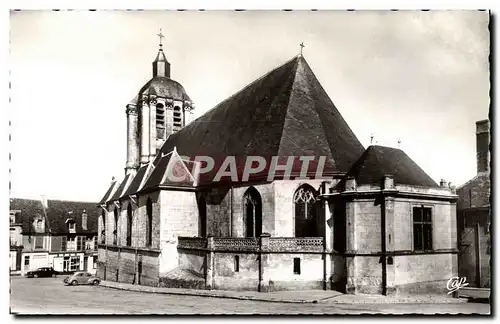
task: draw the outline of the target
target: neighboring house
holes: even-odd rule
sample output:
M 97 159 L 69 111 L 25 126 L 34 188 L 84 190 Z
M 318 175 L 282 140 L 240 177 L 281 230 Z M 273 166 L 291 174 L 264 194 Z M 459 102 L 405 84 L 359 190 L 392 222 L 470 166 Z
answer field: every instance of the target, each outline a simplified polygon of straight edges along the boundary
M 414 161 L 399 149 L 377 146 L 363 147 L 328 96 L 304 58 L 297 56 L 253 82 L 189 124 L 193 106 L 184 88 L 170 77 L 170 66 L 161 48 L 153 65 L 153 77 L 127 107 L 127 152 L 126 173 L 122 181 L 114 181 L 100 202 L 102 213 L 98 220 L 100 240 L 98 274 L 102 279 L 143 285 L 189 287 L 212 289 L 272 291 L 277 290 L 337 289 L 351 293 L 392 294 L 402 292 L 427 293 L 433 291 L 446 295 L 446 282 L 457 274 L 456 196 L 450 188 L 436 184 Z M 248 155 L 263 157 L 268 164 L 277 156 L 280 166 L 288 163 L 288 157 L 314 157 L 303 178 L 301 165 L 290 164 L 290 179 L 280 170 L 272 180 L 267 179 L 269 168 L 241 180 L 241 172 L 235 180 L 231 177 L 217 178 L 217 169 L 200 174 L 201 165 L 189 159 L 199 156 L 210 156 L 217 167 L 233 156 L 235 169 L 242 171 Z M 323 179 L 313 179 L 323 157 Z
M 92 272 L 96 272 L 97 250 L 97 221 L 98 211 L 95 203 L 54 200 L 49 200 L 45 203 L 39 200 L 12 198 L 10 202 L 10 209 L 16 216 L 21 225 L 22 245 L 20 270 L 23 275 L 27 271 L 51 265 L 57 272 L 69 272 L 84 270 Z
M 19 210 L 11 210 L 10 213 L 10 264 L 10 272 L 17 272 L 21 270 L 21 257 L 23 247 L 22 226 L 22 221 L 21 216 Z
M 470 285 L 476 287 L 490 287 L 491 283 L 490 251 L 491 245 L 491 234 L 490 230 L 491 216 L 490 193 L 491 195 L 490 152 L 490 125 L 489 120 L 476 121 L 476 139 L 477 175 L 456 190 L 459 197 L 457 204 L 458 213 L 459 249 L 459 275 L 466 278 Z

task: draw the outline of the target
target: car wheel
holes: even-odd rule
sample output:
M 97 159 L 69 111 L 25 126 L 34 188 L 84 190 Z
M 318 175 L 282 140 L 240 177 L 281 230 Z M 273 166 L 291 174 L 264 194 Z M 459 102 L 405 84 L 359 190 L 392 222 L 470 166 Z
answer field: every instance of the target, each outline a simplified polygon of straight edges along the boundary
M 38 274 L 34 274 L 34 278 L 38 278 L 39 277 Z
M 99 285 L 99 279 L 98 281 L 97 279 L 93 281 L 93 285 Z
M 75 280 L 73 280 L 71 283 L 71 285 L 75 286 L 79 283 Z

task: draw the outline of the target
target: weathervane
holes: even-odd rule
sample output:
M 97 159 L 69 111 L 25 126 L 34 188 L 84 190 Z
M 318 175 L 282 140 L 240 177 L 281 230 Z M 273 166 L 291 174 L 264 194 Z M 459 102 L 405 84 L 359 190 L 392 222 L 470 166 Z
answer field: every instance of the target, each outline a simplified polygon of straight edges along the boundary
M 370 144 L 373 144 L 374 134 L 372 133 L 370 137 Z
M 301 42 L 300 47 L 301 47 L 300 50 L 300 54 L 302 57 L 303 48 L 306 46 L 302 43 L 304 42 Z

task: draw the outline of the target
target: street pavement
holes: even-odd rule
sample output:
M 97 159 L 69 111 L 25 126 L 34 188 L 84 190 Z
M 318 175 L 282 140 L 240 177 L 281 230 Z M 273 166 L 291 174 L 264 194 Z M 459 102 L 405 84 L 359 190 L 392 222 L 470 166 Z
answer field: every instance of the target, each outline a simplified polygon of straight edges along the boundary
M 239 314 L 243 315 L 258 314 L 272 315 L 321 314 L 372 314 L 376 313 L 393 314 L 489 314 L 491 305 L 478 303 L 436 304 L 346 304 L 311 303 L 295 304 L 246 300 L 224 299 L 210 297 L 192 296 L 184 296 L 126 291 L 99 286 L 65 286 L 62 281 L 64 277 L 59 276 L 55 278 L 35 278 L 11 277 L 11 313 L 16 314 L 127 314 L 181 314 L 185 315 L 202 314 Z

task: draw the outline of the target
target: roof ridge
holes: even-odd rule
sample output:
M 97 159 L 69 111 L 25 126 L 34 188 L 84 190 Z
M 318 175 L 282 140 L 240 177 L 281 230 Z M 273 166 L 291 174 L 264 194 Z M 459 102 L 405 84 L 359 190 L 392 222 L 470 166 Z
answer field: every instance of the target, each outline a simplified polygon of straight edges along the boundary
M 288 64 L 294 60 L 296 60 L 299 58 L 296 56 L 281 65 L 270 70 L 266 73 L 261 76 L 248 84 L 222 101 L 217 104 L 212 108 L 210 109 L 201 116 L 191 122 L 191 124 L 218 107 L 224 103 L 228 101 L 240 93 L 244 91 L 260 81 L 261 80 L 265 78 L 273 72 L 279 69 Z
M 295 83 L 295 80 L 297 76 L 298 61 L 300 58 L 300 56 L 294 57 L 297 61 L 294 67 L 293 74 L 292 72 L 293 78 L 291 85 L 291 88 L 290 95 L 287 96 L 286 111 L 284 115 L 285 122 L 281 123 L 281 130 L 278 145 L 277 155 L 280 156 L 281 146 L 281 145 L 283 138 L 283 133 L 285 128 L 286 120 L 287 115 L 289 111 L 288 112 L 291 97 Z M 278 96 L 276 96 L 275 99 L 276 100 Z M 282 87 L 280 90 L 284 89 Z M 288 61 L 291 62 L 292 60 Z M 287 63 L 283 64 L 284 65 Z

